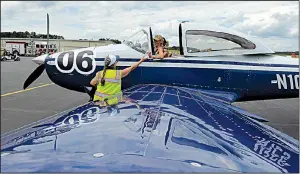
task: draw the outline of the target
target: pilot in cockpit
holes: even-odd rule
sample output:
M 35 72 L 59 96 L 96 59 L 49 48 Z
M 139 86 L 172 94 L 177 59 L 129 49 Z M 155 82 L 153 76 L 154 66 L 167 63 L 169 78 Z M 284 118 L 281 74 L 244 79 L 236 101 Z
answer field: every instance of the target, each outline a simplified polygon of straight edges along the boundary
M 168 57 L 172 57 L 172 53 L 169 53 L 167 47 L 168 49 L 168 41 L 166 41 L 166 39 L 160 35 L 157 35 L 153 38 L 154 42 L 154 49 L 155 55 L 151 55 L 150 58 L 157 59 L 162 59 Z

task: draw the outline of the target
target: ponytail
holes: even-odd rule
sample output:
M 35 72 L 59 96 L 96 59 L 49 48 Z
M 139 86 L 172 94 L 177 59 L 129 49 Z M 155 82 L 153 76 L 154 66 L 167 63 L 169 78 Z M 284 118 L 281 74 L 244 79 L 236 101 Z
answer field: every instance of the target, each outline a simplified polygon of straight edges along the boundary
M 108 65 L 109 65 L 111 61 L 109 57 L 106 57 L 105 62 L 104 69 L 103 70 L 103 74 L 101 80 L 101 86 L 104 86 L 105 84 L 105 77 L 104 79 L 106 72 L 107 68 L 109 68 Z
M 102 79 L 101 77 L 101 86 L 104 86 L 105 82 L 105 78 L 104 78 L 106 71 L 106 67 L 104 67 Z

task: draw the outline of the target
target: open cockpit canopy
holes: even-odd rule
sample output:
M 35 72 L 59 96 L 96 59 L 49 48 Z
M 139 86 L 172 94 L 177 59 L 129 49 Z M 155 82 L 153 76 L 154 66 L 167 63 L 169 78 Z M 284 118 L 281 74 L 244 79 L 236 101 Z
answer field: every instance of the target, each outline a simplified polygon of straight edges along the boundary
M 143 29 L 135 33 L 130 37 L 123 42 L 124 44 L 141 53 L 145 54 L 149 49 L 149 35 L 147 31 Z
M 187 32 L 186 30 L 186 35 L 187 41 L 191 42 L 194 38 L 194 42 L 199 43 L 200 47 L 202 43 L 204 45 L 202 46 L 213 47 L 217 47 L 219 46 L 221 48 L 217 48 L 216 51 L 222 49 L 222 47 L 225 49 L 255 49 L 255 44 L 248 40 L 244 38 L 234 35 L 222 32 L 209 31 L 205 30 L 188 30 Z
M 229 29 L 211 25 L 207 25 L 191 23 L 182 23 L 179 27 L 179 38 L 181 53 L 187 56 L 204 56 L 227 55 L 234 55 L 257 54 L 269 54 L 274 52 L 261 43 L 255 39 L 251 37 L 235 31 Z

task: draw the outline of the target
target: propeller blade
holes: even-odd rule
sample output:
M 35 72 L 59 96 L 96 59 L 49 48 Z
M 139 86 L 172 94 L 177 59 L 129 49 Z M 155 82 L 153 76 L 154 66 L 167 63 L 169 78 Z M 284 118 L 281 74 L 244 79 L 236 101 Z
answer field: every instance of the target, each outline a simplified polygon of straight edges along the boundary
M 32 72 L 34 73 L 31 73 L 29 77 L 28 77 L 24 83 L 23 88 L 24 90 L 33 82 L 42 74 L 45 68 L 44 64 L 43 64 L 39 66 Z
M 49 54 L 49 16 L 47 12 L 47 47 L 46 54 Z
M 33 82 L 42 74 L 45 68 L 45 67 L 44 63 L 47 56 L 48 56 L 49 50 L 49 15 L 47 12 L 47 48 L 46 55 L 43 55 L 38 57 L 32 60 L 38 64 L 42 64 L 36 68 L 30 75 L 26 80 L 24 83 L 23 88 L 24 90 Z

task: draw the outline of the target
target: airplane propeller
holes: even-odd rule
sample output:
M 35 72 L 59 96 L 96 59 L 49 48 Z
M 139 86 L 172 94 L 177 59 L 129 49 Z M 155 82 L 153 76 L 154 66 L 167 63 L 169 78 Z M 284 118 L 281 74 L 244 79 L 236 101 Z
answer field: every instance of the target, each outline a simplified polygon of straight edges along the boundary
M 32 59 L 35 63 L 40 64 L 29 76 L 24 83 L 23 88 L 24 90 L 40 76 L 43 72 L 45 68 L 45 67 L 44 63 L 47 56 L 48 56 L 49 50 L 48 52 L 49 46 L 49 16 L 47 12 L 47 49 L 46 54 L 39 56 L 33 59 Z
M 44 64 L 43 63 L 42 65 L 38 66 L 33 72 L 26 80 L 24 83 L 23 88 L 24 90 L 33 82 L 42 74 L 45 68 Z

